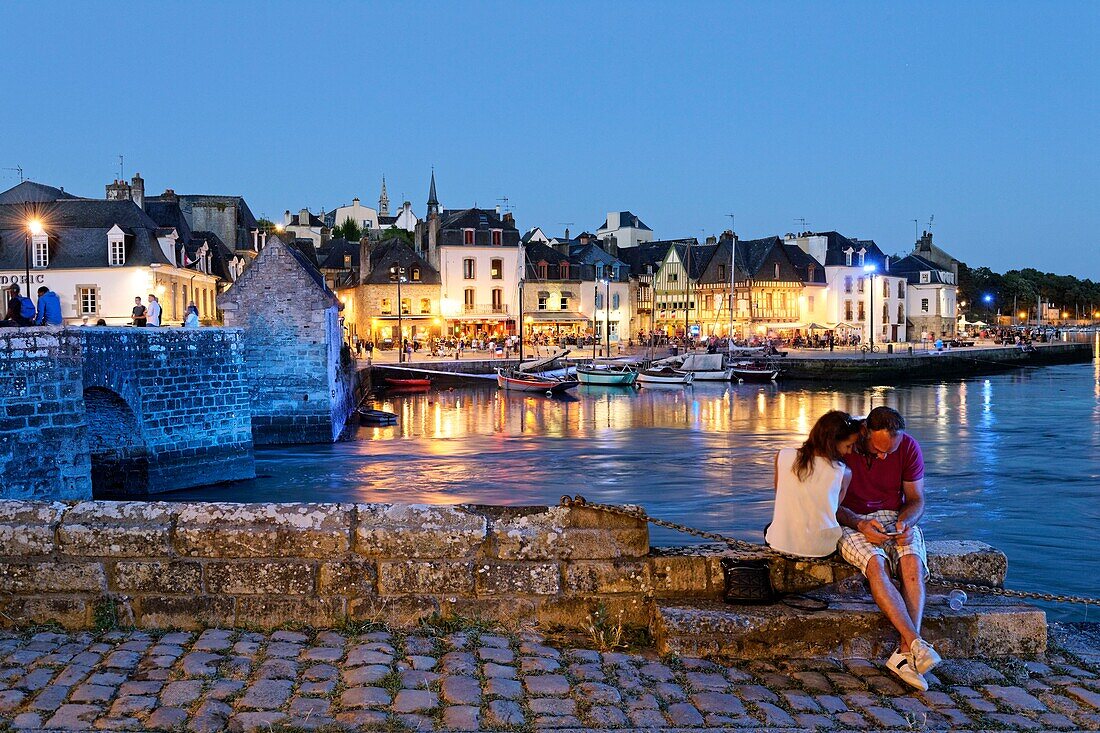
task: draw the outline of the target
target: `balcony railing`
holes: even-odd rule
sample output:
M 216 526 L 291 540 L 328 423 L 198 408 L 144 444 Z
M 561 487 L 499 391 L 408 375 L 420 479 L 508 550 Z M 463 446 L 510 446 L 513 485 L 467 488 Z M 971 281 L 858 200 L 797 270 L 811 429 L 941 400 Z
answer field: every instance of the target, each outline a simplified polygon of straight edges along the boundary
M 464 313 L 467 315 L 508 315 L 508 305 L 476 304 L 464 304 Z

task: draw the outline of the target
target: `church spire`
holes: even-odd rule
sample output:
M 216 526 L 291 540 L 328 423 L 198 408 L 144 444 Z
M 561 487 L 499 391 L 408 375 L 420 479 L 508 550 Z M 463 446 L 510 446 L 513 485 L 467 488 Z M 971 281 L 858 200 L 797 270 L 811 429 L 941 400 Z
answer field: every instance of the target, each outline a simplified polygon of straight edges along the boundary
M 384 216 L 389 216 L 389 200 L 386 187 L 385 178 L 383 174 L 381 192 L 379 199 L 379 215 Z
M 427 204 L 427 213 L 430 217 L 433 214 L 439 215 L 439 202 L 437 198 L 436 188 L 436 184 L 434 176 L 434 167 L 431 176 L 429 198 Z

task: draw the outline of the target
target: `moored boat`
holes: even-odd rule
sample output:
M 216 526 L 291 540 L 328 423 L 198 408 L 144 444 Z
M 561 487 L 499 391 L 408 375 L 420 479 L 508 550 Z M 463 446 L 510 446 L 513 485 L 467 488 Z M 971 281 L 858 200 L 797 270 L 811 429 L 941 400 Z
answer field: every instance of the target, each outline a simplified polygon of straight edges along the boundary
M 731 370 L 734 377 L 744 382 L 763 383 L 774 381 L 776 380 L 781 370 L 773 365 L 766 362 L 748 362 L 734 365 Z
M 657 385 L 678 385 L 683 386 L 692 384 L 694 380 L 694 374 L 690 372 L 681 372 L 668 367 L 657 369 L 642 370 L 638 373 L 637 383 L 650 386 Z
M 576 367 L 576 373 L 577 379 L 581 384 L 588 385 L 617 386 L 633 386 L 639 373 L 634 369 L 624 366 L 598 365 L 592 364 Z
M 422 378 L 403 378 L 383 377 L 385 384 L 391 387 L 402 388 L 427 388 L 431 386 L 431 380 Z
M 694 381 L 731 381 L 732 377 L 731 369 L 725 366 L 723 354 L 689 354 L 685 355 L 681 364 L 676 369 L 682 372 L 692 374 Z
M 561 393 L 578 386 L 579 382 L 574 380 L 551 377 L 511 370 L 497 369 L 497 376 L 498 388 L 513 391 L 555 393 Z
M 362 407 L 356 410 L 361 423 L 381 425 L 395 424 L 397 420 L 396 414 L 385 411 Z

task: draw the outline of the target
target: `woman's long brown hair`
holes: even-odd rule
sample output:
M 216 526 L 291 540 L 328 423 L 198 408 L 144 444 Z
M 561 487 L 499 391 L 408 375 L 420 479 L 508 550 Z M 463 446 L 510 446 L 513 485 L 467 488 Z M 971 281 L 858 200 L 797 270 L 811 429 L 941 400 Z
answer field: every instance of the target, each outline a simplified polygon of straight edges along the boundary
M 794 464 L 795 472 L 800 481 L 812 475 L 814 456 L 821 456 L 838 463 L 843 459 L 838 448 L 838 444 L 860 430 L 860 421 L 854 419 L 846 412 L 834 410 L 826 413 L 816 422 L 807 439 L 798 450 Z

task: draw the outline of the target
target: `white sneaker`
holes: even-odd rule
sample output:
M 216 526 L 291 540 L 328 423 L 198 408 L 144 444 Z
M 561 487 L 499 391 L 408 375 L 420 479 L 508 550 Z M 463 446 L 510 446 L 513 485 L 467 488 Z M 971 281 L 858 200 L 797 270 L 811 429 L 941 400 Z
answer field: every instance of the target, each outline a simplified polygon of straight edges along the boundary
M 929 687 L 927 682 L 920 672 L 918 672 L 911 658 L 911 654 L 903 653 L 897 649 L 891 656 L 887 662 L 887 667 L 902 680 L 911 686 L 922 691 L 927 691 Z
M 942 661 L 941 656 L 936 652 L 931 644 L 922 639 L 918 638 L 912 642 L 910 649 L 910 654 L 913 660 L 913 663 L 917 670 L 922 675 L 932 669 Z

